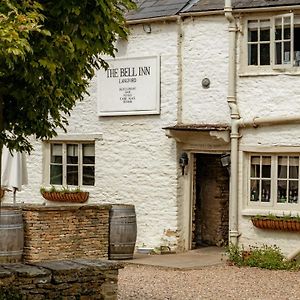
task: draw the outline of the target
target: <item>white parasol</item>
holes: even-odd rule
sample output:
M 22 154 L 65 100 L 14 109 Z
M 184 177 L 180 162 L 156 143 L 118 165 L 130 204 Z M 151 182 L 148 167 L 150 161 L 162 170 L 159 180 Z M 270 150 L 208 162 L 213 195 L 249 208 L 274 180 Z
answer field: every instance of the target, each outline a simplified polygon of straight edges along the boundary
M 9 190 L 13 191 L 13 198 L 14 206 L 16 203 L 16 190 L 20 191 L 22 189 L 22 185 L 28 184 L 28 179 L 25 153 L 14 151 L 9 151 L 7 147 L 4 146 L 2 150 L 2 157 L 1 184 L 1 188 L 5 190 Z

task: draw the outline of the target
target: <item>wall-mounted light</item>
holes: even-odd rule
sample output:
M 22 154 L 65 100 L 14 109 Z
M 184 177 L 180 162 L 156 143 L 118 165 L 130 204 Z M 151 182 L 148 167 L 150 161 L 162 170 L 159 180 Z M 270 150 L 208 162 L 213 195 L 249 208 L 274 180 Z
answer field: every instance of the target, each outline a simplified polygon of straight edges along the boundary
M 150 34 L 152 29 L 151 30 L 151 25 L 149 24 L 143 24 L 143 28 L 144 32 L 148 33 L 149 34 Z
M 188 163 L 188 160 L 189 162 L 188 156 L 186 152 L 182 152 L 184 153 L 181 153 L 179 160 L 179 164 L 182 169 L 182 175 L 184 175 L 184 170 L 186 165 L 187 167 Z
M 226 167 L 229 173 L 230 176 L 230 166 L 231 164 L 230 153 L 225 153 L 221 155 L 221 163 L 223 167 Z

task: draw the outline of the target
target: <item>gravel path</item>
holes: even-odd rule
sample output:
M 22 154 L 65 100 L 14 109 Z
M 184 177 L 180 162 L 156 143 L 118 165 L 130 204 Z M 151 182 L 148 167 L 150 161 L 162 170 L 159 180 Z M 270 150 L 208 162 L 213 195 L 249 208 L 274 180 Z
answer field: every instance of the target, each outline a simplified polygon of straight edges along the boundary
M 276 271 L 262 270 L 255 268 L 239 268 L 232 266 L 218 266 L 208 267 L 198 270 L 189 270 L 185 271 L 159 268 L 150 266 L 128 265 L 119 272 L 119 288 L 118 299 L 121 300 L 133 299 L 138 300 L 172 300 L 223 299 L 260 299 L 264 300 L 273 299 L 287 300 L 300 299 L 300 272 Z

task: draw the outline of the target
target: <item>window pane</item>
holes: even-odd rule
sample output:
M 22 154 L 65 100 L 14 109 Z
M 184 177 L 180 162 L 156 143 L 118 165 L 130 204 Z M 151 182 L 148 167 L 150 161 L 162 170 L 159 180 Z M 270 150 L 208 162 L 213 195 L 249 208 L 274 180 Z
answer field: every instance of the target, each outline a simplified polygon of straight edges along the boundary
M 294 54 L 295 58 L 294 56 L 295 62 L 295 66 L 300 66 L 300 51 L 295 51 Z M 299 35 L 299 41 L 300 39 L 300 33 Z
M 282 40 L 282 31 L 281 26 L 279 29 L 278 26 L 275 30 L 275 40 Z
M 258 156 L 252 156 L 251 159 L 251 177 L 254 178 L 259 178 L 260 176 L 260 157 Z
M 270 202 L 271 192 L 270 185 L 271 187 L 271 181 L 269 180 L 262 180 L 262 189 L 261 202 Z
M 251 42 L 257 42 L 258 40 L 258 22 L 256 21 L 248 21 L 248 41 Z
M 259 180 L 251 180 L 250 185 L 251 185 L 250 190 L 250 201 L 259 201 Z
M 285 180 L 279 180 L 278 183 L 277 198 L 277 202 L 280 203 L 285 203 L 287 199 L 287 181 Z
M 95 148 L 94 144 L 83 144 L 82 149 L 83 147 L 83 163 L 86 164 L 94 164 L 95 162 Z
M 279 18 L 275 18 L 275 40 L 281 40 L 283 39 L 282 32 L 282 19 L 281 17 Z
M 299 173 L 299 157 L 289 157 L 289 178 L 296 179 L 298 179 Z
M 261 28 L 260 33 L 260 41 L 270 41 L 270 29 L 265 29 Z
M 289 184 L 289 197 L 288 202 L 291 203 L 298 203 L 298 181 L 290 181 Z
M 260 65 L 270 65 L 270 45 L 268 44 L 261 44 L 260 47 Z
M 290 63 L 290 42 L 285 42 L 284 45 L 284 62 L 285 64 Z
M 287 178 L 287 157 L 278 157 L 278 178 Z
M 290 166 L 289 169 L 289 178 L 297 179 L 298 177 L 298 173 L 299 167 L 295 166 Z
M 297 27 L 294 28 L 294 57 L 295 61 L 294 62 L 295 66 L 300 66 L 300 27 L 298 24 Z
M 248 65 L 258 65 L 258 46 L 257 44 L 251 45 L 253 44 L 249 45 L 248 46 Z
M 282 64 L 282 46 L 281 42 L 277 43 L 275 45 L 275 64 Z
M 51 163 L 57 163 L 61 164 L 62 162 L 62 144 L 51 144 Z
M 67 163 L 73 164 L 77 164 L 78 162 L 78 145 L 74 144 L 75 145 L 68 144 L 67 147 Z
M 284 29 L 283 27 L 284 33 L 284 39 L 290 39 L 291 37 L 291 33 L 290 35 L 291 30 L 290 28 L 291 22 L 291 18 L 289 17 L 285 17 L 283 18 L 284 20 Z
M 248 41 L 251 42 L 257 42 L 258 40 L 258 33 L 257 29 L 253 29 L 255 30 L 249 30 L 249 32 L 248 37 L 249 35 Z
M 53 184 L 62 185 L 62 165 L 50 165 L 50 184 Z
M 271 157 L 267 157 L 266 156 L 262 157 L 262 177 L 265 178 L 270 178 L 271 176 Z
M 83 177 L 82 179 L 83 185 L 94 185 L 94 181 L 96 180 L 94 180 L 95 168 L 92 166 L 83 166 Z
M 288 26 L 285 26 L 284 31 L 284 39 L 291 39 L 291 33 L 290 26 L 286 27 Z
M 67 166 L 67 185 L 78 185 L 78 166 Z

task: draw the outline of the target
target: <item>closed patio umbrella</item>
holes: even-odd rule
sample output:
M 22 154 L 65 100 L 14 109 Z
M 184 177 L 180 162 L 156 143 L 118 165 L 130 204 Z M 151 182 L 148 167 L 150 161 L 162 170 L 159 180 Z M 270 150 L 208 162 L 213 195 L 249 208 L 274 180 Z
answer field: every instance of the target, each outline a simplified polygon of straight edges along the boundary
M 1 182 L 1 189 L 13 191 L 13 198 L 14 206 L 16 203 L 16 190 L 20 191 L 22 189 L 22 185 L 28 184 L 28 179 L 25 153 L 14 151 L 9 151 L 7 147 L 4 146 L 2 150 L 2 159 Z

